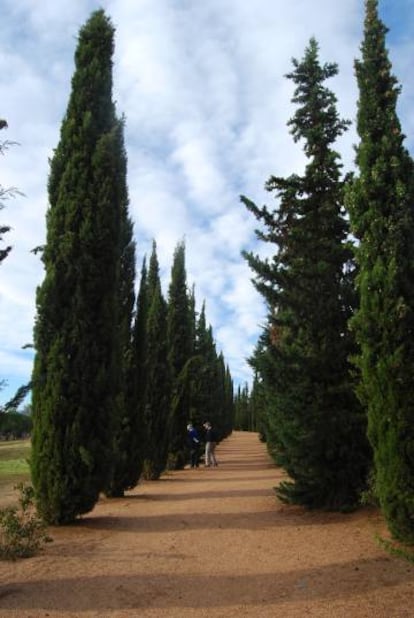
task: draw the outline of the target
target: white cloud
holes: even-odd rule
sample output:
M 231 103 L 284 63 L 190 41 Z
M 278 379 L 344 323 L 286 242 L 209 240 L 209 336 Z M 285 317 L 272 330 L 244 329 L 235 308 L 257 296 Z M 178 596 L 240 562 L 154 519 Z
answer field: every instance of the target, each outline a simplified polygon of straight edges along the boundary
M 138 272 L 144 253 L 150 254 L 152 238 L 156 238 L 164 285 L 167 290 L 174 247 L 185 238 L 189 284 L 195 283 L 198 307 L 206 300 L 207 318 L 236 380 L 247 380 L 251 373 L 246 361 L 256 343 L 264 313 L 263 303 L 250 282 L 251 273 L 240 255 L 242 248 L 268 254 L 269 247 L 259 246 L 254 237 L 255 220 L 238 200 L 243 193 L 258 203 L 273 206 L 273 196 L 265 193 L 263 186 L 270 174 L 285 175 L 301 170 L 304 160 L 299 144 L 294 144 L 286 124 L 292 113 L 293 84 L 283 76 L 291 70 L 291 57 L 301 58 L 311 35 L 319 41 L 321 61 L 338 62 L 340 73 L 329 86 L 337 93 L 340 115 L 355 120 L 357 91 L 352 65 L 361 45 L 363 3 L 357 0 L 337 4 L 329 0 L 257 0 L 253 3 L 239 0 L 156 0 L 73 0 L 64 4 L 51 0 L 2 0 L 0 71 L 2 106 L 0 115 L 9 121 L 9 129 L 0 136 L 21 143 L 0 158 L 0 184 L 18 187 L 27 195 L 8 202 L 1 214 L 1 220 L 14 228 L 7 238 L 15 248 L 0 270 L 0 336 L 4 347 L 0 359 L 0 376 L 8 376 L 12 384 L 28 380 L 31 355 L 20 352 L 20 346 L 30 340 L 35 309 L 35 290 L 43 275 L 40 260 L 29 251 L 44 242 L 47 199 L 48 160 L 57 142 L 70 91 L 78 31 L 93 10 L 104 6 L 117 29 L 114 62 L 114 95 L 119 113 L 125 113 L 129 192 L 138 250 Z M 391 53 L 396 75 L 404 87 L 400 105 L 403 128 L 412 144 L 413 115 L 411 75 L 412 42 L 408 25 L 414 9 L 407 4 L 408 15 L 398 15 L 401 25 L 397 36 L 392 39 Z M 346 169 L 352 166 L 355 126 L 339 143 Z

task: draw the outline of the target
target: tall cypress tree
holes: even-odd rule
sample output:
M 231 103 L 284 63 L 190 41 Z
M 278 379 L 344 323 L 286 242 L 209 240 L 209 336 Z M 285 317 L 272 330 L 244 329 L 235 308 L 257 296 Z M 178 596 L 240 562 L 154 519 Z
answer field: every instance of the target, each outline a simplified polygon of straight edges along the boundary
M 269 309 L 268 326 L 261 339 L 257 368 L 261 372 L 268 395 L 268 403 L 274 434 L 270 450 L 289 473 L 291 480 L 280 485 L 278 494 L 284 500 L 314 508 L 342 509 L 355 505 L 365 482 L 368 462 L 368 447 L 365 436 L 365 417 L 353 392 L 349 371 L 348 356 L 352 348 L 347 326 L 350 310 L 347 297 L 346 266 L 350 261 L 350 250 L 346 243 L 347 227 L 343 211 L 343 182 L 340 177 L 341 163 L 332 145 L 349 124 L 338 117 L 335 95 L 325 86 L 325 81 L 338 73 L 336 64 L 320 64 L 317 42 L 312 38 L 302 61 L 293 60 L 294 70 L 287 76 L 296 86 L 293 102 L 299 106 L 289 124 L 295 141 L 303 140 L 305 154 L 308 160 L 303 177 L 295 174 L 287 178 L 271 177 L 266 186 L 267 190 L 276 192 L 279 202 L 279 208 L 271 213 L 266 207 L 259 209 L 249 200 L 242 198 L 246 206 L 265 226 L 267 231 L 259 234 L 259 238 L 275 245 L 276 253 L 271 261 L 263 261 L 250 254 L 245 257 L 256 274 L 256 286 L 266 299 Z
M 235 413 L 234 406 L 234 389 L 233 380 L 231 374 L 230 369 L 228 365 L 226 365 L 225 372 L 225 396 L 226 414 L 227 424 L 226 435 L 230 435 L 232 431 L 234 424 L 234 417 Z
M 56 524 L 71 522 L 79 515 L 92 509 L 107 480 L 111 449 L 112 415 L 120 385 L 118 364 L 121 356 L 118 328 L 119 324 L 119 252 L 121 240 L 121 222 L 125 187 L 115 145 L 119 136 L 119 126 L 112 98 L 112 58 L 114 46 L 114 29 L 103 10 L 93 13 L 80 32 L 76 53 L 71 95 L 61 129 L 60 141 L 52 159 L 48 188 L 50 205 L 47 215 L 47 240 L 43 255 L 45 277 L 37 293 L 37 315 L 34 334 L 36 352 L 33 375 L 33 414 L 34 426 L 31 462 L 32 474 L 39 510 L 48 522 Z
M 170 466 L 178 469 L 183 468 L 186 462 L 185 449 L 187 436 L 186 427 L 190 412 L 188 397 L 180 396 L 182 380 L 180 374 L 193 354 L 193 331 L 191 303 L 187 288 L 187 279 L 185 263 L 185 246 L 183 242 L 178 244 L 174 253 L 168 297 L 168 343 L 169 349 L 168 354 L 172 376 L 172 386 L 173 402 L 170 426 L 171 431 L 170 440 Z
M 169 417 L 171 401 L 171 387 L 170 368 L 168 358 L 167 325 L 167 304 L 162 294 L 156 246 L 154 241 L 149 266 L 147 285 L 147 297 L 148 309 L 146 329 L 145 403 L 144 408 L 144 416 L 146 431 L 146 440 L 144 469 L 143 473 L 146 479 L 157 480 L 166 467 L 168 455 L 169 441 Z
M 360 175 L 353 182 L 348 201 L 353 232 L 360 241 L 357 251 L 359 273 L 357 281 L 360 299 L 360 308 L 352 323 L 360 348 L 360 354 L 356 360 L 361 372 L 362 381 L 359 393 L 368 406 L 368 429 L 375 460 L 376 492 L 391 531 L 398 539 L 414 543 L 414 411 L 412 399 L 412 380 L 414 369 L 414 222 L 413 162 L 403 144 L 404 140 L 396 110 L 399 89 L 396 78 L 392 74 L 385 41 L 387 29 L 378 17 L 378 0 L 367 0 L 364 35 L 361 60 L 356 62 L 356 72 L 359 89 L 358 117 L 358 131 L 360 138 L 356 159 Z
M 146 259 L 144 258 L 141 270 L 140 283 L 137 299 L 132 339 L 132 362 L 130 383 L 132 404 L 136 406 L 137 412 L 142 423 L 144 424 L 144 412 L 146 397 L 146 391 L 147 377 L 146 373 L 147 367 L 147 346 L 148 298 L 148 276 L 146 263 Z
M 134 488 L 137 483 L 141 472 L 142 456 L 141 416 L 134 398 L 132 376 L 133 353 L 132 346 L 132 323 L 135 298 L 134 290 L 135 278 L 135 242 L 133 236 L 133 225 L 128 212 L 128 194 L 126 180 L 127 167 L 123 133 L 124 120 L 120 120 L 113 145 L 114 172 L 112 177 L 119 189 L 120 210 L 119 275 L 117 300 L 118 304 L 118 322 L 117 337 L 120 355 L 117 365 L 119 386 L 113 413 L 113 446 L 111 458 L 111 472 L 106 488 L 106 495 L 114 497 L 122 496 L 125 490 Z

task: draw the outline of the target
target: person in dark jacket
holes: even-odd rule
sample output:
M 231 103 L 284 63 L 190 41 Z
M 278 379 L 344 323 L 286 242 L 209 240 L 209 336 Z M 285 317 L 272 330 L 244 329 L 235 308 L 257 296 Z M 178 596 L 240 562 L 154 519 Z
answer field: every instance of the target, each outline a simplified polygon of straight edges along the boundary
M 196 429 L 192 423 L 188 423 L 187 428 L 187 439 L 188 447 L 190 451 L 190 462 L 191 468 L 198 467 L 199 465 L 199 451 L 200 441 L 198 433 Z
M 215 455 L 215 450 L 217 442 L 217 438 L 216 433 L 212 426 L 210 422 L 206 421 L 203 425 L 206 431 L 205 440 L 205 467 L 215 466 L 219 465 L 218 464 Z

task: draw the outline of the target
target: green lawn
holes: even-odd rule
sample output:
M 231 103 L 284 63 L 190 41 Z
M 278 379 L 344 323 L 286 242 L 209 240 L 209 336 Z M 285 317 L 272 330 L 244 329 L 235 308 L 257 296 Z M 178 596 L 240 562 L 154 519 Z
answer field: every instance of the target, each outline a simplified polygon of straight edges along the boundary
M 8 502 L 14 493 L 14 486 L 22 482 L 30 482 L 30 474 L 28 460 L 30 453 L 30 440 L 18 440 L 14 441 L 0 441 L 0 495 Z

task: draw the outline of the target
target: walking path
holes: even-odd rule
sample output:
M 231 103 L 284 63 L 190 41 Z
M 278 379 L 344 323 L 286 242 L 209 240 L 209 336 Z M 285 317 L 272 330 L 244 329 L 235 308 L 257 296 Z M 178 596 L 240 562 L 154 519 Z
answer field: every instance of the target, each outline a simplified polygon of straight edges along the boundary
M 363 511 L 349 515 L 305 511 L 301 508 L 282 505 L 275 497 L 273 488 L 283 475 L 271 462 L 256 434 L 235 432 L 217 448 L 219 467 L 170 472 L 157 481 L 143 483 L 122 499 L 100 501 L 93 512 L 72 526 L 50 530 L 54 540 L 38 557 L 13 563 L 0 562 L 0 618 L 74 618 L 197 618 L 210 617 L 305 618 L 412 618 L 414 614 L 414 567 L 404 560 L 389 556 L 375 543 L 375 532 L 384 530 L 381 519 L 375 511 Z

